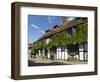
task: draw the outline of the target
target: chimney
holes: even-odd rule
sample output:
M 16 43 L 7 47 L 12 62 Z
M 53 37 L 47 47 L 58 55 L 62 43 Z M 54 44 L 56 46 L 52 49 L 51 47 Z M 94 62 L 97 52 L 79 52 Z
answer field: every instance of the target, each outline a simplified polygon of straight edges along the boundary
M 63 26 L 66 26 L 68 24 L 68 20 L 65 18 L 67 17 L 61 16 L 63 24 Z
M 55 32 L 56 31 L 60 28 L 58 27 L 60 26 L 56 25 L 53 27 Z
M 51 30 L 49 29 L 45 31 L 45 33 L 50 34 L 51 32 Z

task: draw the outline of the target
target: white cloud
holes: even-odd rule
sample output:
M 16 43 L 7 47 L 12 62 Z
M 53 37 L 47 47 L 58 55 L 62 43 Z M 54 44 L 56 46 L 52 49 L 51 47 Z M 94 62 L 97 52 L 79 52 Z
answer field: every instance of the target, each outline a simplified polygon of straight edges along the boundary
M 39 27 L 33 24 L 32 23 L 32 27 L 37 28 L 35 29 L 39 29 Z
M 51 22 L 52 24 L 52 21 L 51 17 L 47 17 L 50 24 Z
M 36 29 L 43 34 L 46 33 L 42 30 L 41 30 L 39 26 L 32 24 L 32 27 Z

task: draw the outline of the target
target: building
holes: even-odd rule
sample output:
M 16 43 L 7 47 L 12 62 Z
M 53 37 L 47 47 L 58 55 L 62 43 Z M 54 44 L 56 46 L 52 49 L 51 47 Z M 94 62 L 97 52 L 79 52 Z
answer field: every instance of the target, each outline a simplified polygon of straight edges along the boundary
M 32 57 L 31 52 L 32 44 L 30 44 L 32 43 L 28 44 L 28 58 L 31 58 Z
M 33 46 L 31 50 L 32 50 L 32 55 L 36 55 L 38 57 L 45 57 L 49 59 L 56 60 L 68 60 L 69 56 L 70 57 L 76 58 L 83 61 L 88 61 L 88 48 L 87 43 L 88 45 L 87 38 L 87 25 L 88 27 L 87 23 L 87 21 L 88 23 L 87 18 L 77 17 L 79 18 L 74 18 L 74 19 L 69 21 L 64 17 L 62 17 L 63 24 L 61 26 L 55 25 L 53 28 L 53 30 L 49 29 L 44 32 L 46 33 L 35 42 L 34 41 Z

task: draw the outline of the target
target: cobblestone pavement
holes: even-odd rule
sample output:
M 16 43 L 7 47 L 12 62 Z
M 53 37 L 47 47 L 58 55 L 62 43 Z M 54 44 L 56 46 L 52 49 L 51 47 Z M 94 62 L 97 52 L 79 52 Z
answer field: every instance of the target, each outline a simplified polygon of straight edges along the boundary
M 87 64 L 87 62 L 81 61 L 74 61 L 60 60 L 52 60 L 44 58 L 39 57 L 37 58 L 31 58 L 28 60 L 29 66 L 33 66 L 31 65 L 35 66 L 44 65 L 69 65 L 82 64 Z

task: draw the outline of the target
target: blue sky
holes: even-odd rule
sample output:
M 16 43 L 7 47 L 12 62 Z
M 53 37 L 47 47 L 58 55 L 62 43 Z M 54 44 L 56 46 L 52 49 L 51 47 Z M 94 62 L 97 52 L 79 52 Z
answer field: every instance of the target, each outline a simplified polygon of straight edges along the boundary
M 39 39 L 44 33 L 47 29 L 53 29 L 53 26 L 57 25 L 61 25 L 62 24 L 62 20 L 60 16 L 43 16 L 33 15 L 29 15 L 28 18 L 28 43 L 32 43 Z

